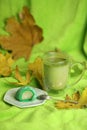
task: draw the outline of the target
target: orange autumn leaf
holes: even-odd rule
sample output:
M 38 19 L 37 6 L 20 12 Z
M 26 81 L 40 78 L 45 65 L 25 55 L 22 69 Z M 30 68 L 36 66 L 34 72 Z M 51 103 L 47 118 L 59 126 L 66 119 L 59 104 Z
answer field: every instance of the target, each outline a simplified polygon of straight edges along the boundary
M 19 15 L 19 21 L 14 17 L 8 19 L 7 22 L 5 29 L 6 29 L 6 30 L 9 34 L 9 36 L 0 36 L 0 45 L 6 50 L 10 50 L 14 59 L 17 59 L 23 57 L 27 60 L 28 60 L 31 53 L 32 47 L 36 44 L 42 41 L 43 39 L 42 33 L 42 29 L 38 26 L 37 26 L 33 17 L 30 13 L 27 7 L 24 7 L 22 11 Z
M 1 53 L 0 54 L 0 75 L 3 76 L 9 76 L 12 72 L 12 68 L 11 70 L 12 65 L 14 62 L 13 58 L 12 60 L 12 55 L 11 55 L 7 53 L 5 55 Z

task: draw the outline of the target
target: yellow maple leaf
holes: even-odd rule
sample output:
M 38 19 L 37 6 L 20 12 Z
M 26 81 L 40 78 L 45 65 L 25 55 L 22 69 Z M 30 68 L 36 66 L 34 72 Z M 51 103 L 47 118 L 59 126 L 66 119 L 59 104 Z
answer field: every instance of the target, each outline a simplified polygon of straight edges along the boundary
M 14 63 L 14 60 L 12 59 L 12 55 L 8 53 L 5 54 L 5 55 L 1 53 L 0 54 L 0 75 L 5 76 L 9 76 L 11 74 L 12 70 L 11 68 L 13 63 Z
M 69 108 L 67 109 L 72 108 L 80 108 L 84 107 L 80 105 L 79 102 L 80 98 L 80 94 L 78 90 L 77 92 L 73 93 L 71 98 L 69 95 L 66 95 L 65 100 L 57 101 L 55 105 L 56 107 L 57 108 L 62 109 L 65 108 L 63 109 Z
M 43 64 L 43 60 L 39 57 L 38 56 L 34 62 L 29 64 L 29 71 L 31 71 L 33 76 L 38 80 L 43 90 L 45 90 L 43 82 L 42 74 L 42 70 L 43 66 L 42 68 Z
M 81 107 L 77 104 L 76 103 L 67 101 L 68 102 L 63 101 L 59 101 L 55 103 L 55 107 L 59 109 L 64 109 L 68 108 L 66 109 L 73 108 L 79 108 Z
M 55 106 L 60 109 L 63 109 L 63 108 L 84 108 L 86 106 L 87 107 L 87 87 L 82 92 L 81 96 L 78 91 L 72 95 L 73 95 L 71 99 L 69 96 L 65 96 L 69 98 L 65 98 L 65 100 L 62 101 L 57 101 Z M 74 101 L 77 101 L 77 103 L 74 102 Z M 67 99 L 69 99 L 68 101 Z M 67 101 L 66 100 L 67 100 Z M 72 101 L 73 101 L 73 102 Z
M 19 71 L 18 65 L 17 67 L 16 65 L 15 74 L 15 80 L 16 78 L 17 82 L 10 82 L 8 83 L 13 84 L 19 86 L 17 85 L 22 86 L 24 86 L 29 84 L 30 82 L 30 75 L 28 70 L 24 79 L 23 77 Z
M 80 94 L 78 90 L 77 92 L 75 92 L 72 96 L 72 100 L 77 101 L 79 101 L 80 97 Z
M 82 106 L 87 105 L 87 86 L 82 92 L 82 93 L 78 102 L 79 105 Z
M 78 90 L 76 93 L 75 91 L 74 95 L 73 93 L 71 98 L 68 94 L 67 94 L 65 98 L 65 100 L 69 100 L 70 102 L 70 100 L 77 101 L 80 99 L 80 94 Z

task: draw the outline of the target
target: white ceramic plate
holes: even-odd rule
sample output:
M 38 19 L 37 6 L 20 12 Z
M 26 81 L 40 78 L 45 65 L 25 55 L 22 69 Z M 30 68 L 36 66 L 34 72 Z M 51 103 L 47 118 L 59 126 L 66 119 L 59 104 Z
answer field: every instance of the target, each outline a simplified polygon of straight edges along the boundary
M 47 99 L 42 100 L 36 99 L 32 101 L 26 102 L 21 102 L 15 99 L 15 95 L 19 88 L 20 90 L 20 88 L 19 86 L 18 88 L 14 88 L 7 91 L 4 97 L 4 101 L 10 104 L 21 108 L 32 107 L 44 104 L 46 100 Z M 36 91 L 37 96 L 45 94 L 48 95 L 46 94 L 48 93 L 43 90 L 37 88 L 31 87 L 32 88 Z M 29 85 L 29 87 L 30 87 L 30 86 Z

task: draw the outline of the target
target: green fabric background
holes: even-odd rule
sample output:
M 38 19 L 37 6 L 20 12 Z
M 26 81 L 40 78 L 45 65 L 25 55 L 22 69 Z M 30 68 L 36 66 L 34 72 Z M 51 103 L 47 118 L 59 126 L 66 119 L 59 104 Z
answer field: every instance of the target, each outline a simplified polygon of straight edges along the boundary
M 37 45 L 33 48 L 32 53 L 30 59 L 27 64 L 22 58 L 15 63 L 18 64 L 22 69 L 25 68 L 25 71 L 28 63 L 34 61 L 37 56 L 42 56 L 46 51 L 51 50 L 57 48 L 59 48 L 68 54 L 76 60 L 78 61 L 82 61 L 87 60 L 87 9 L 86 4 L 87 6 L 87 0 L 43 0 L 45 1 L 39 0 L 19 0 L 21 1 L 15 0 L 0 0 L 0 35 L 7 34 L 4 29 L 5 24 L 5 20 L 9 17 L 13 16 L 17 16 L 17 12 L 21 11 L 22 7 L 26 5 L 30 8 L 31 12 L 35 18 L 37 24 L 43 28 L 44 41 L 40 44 Z M 86 130 L 87 128 L 87 109 L 81 109 L 59 110 L 55 108 L 53 103 L 51 100 L 46 102 L 44 105 L 38 106 L 37 107 L 21 109 L 14 106 L 12 106 L 3 102 L 3 97 L 6 91 L 14 87 L 13 85 L 9 85 L 4 78 L 0 78 L 0 130 L 29 130 L 27 129 L 34 130 L 76 130 Z M 67 94 L 71 94 L 77 90 L 82 91 L 87 85 L 87 73 L 86 71 L 81 81 L 74 86 L 70 88 L 66 88 L 59 96 L 63 97 Z M 5 79 L 11 81 L 14 79 L 11 77 Z M 37 86 L 36 83 L 30 83 L 36 86 Z

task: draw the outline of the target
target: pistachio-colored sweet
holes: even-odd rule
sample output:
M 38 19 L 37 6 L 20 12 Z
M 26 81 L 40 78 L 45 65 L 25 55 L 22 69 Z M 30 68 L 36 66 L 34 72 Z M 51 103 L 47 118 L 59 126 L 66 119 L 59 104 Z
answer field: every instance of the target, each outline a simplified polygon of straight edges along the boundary
M 35 100 L 36 98 L 36 93 L 34 89 L 28 86 L 24 86 L 26 87 L 19 88 L 15 95 L 15 97 L 18 101 L 22 102 L 26 102 Z

